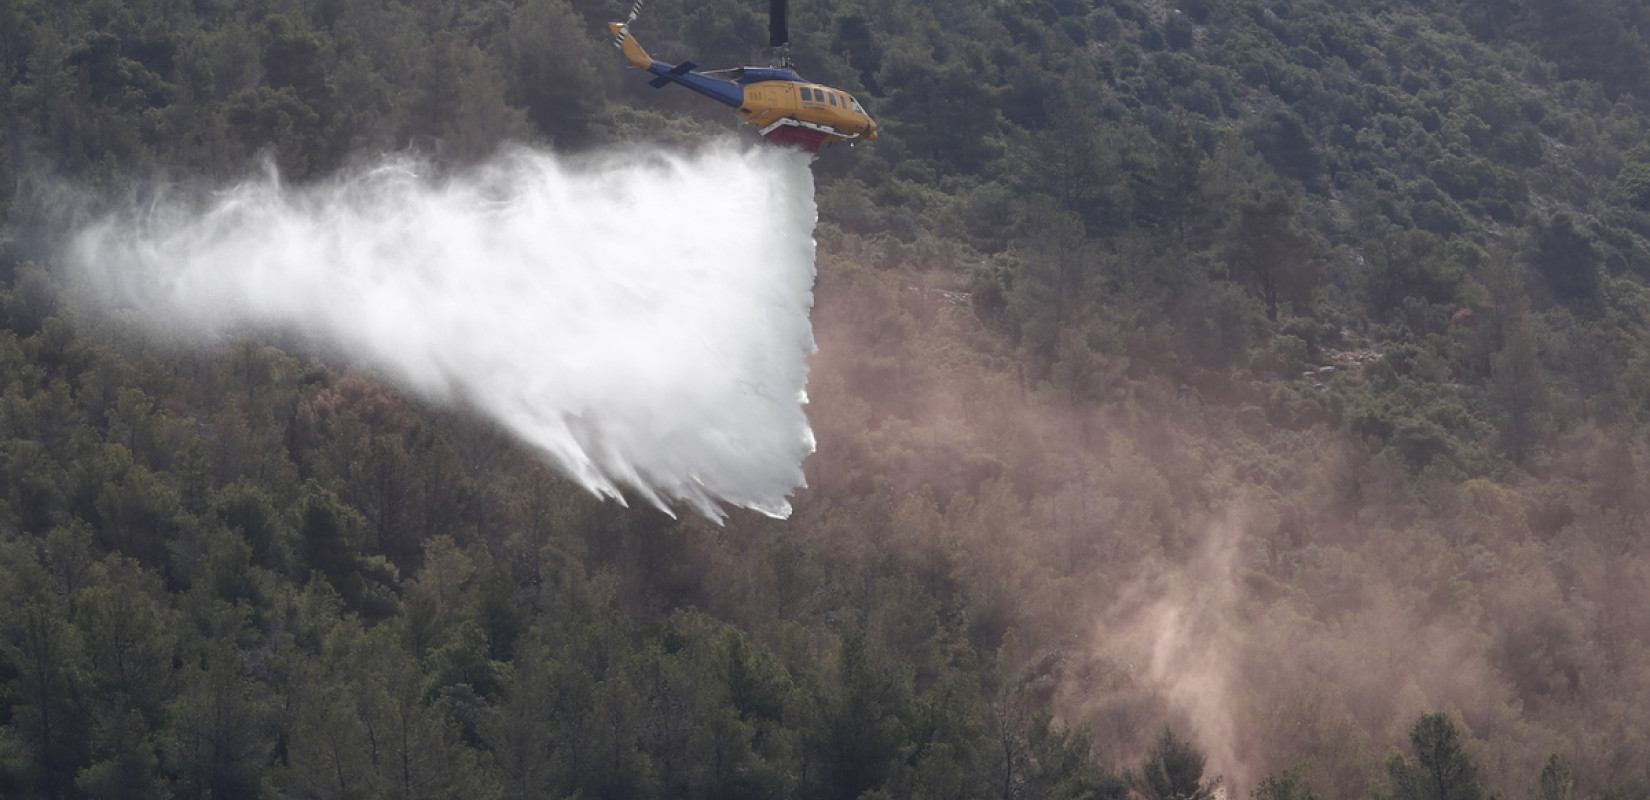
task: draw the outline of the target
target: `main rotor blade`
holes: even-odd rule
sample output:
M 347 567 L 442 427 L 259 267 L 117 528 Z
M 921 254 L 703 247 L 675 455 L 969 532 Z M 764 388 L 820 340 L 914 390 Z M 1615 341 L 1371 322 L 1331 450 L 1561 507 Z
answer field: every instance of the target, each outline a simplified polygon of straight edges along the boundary
M 788 44 L 787 0 L 770 0 L 770 47 L 777 48 L 782 47 Z

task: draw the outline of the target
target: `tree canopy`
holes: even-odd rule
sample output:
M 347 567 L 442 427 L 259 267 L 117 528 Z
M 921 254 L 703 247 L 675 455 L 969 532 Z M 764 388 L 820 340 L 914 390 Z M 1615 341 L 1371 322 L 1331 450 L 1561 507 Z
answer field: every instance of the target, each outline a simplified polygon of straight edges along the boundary
M 789 522 L 736 513 L 723 525 L 598 502 L 470 414 L 431 407 L 366 371 L 294 343 L 240 338 L 209 351 L 169 350 L 64 290 L 55 247 L 69 192 L 114 199 L 166 182 L 222 184 L 273 163 L 287 182 L 318 181 L 372 154 L 411 149 L 460 170 L 511 142 L 575 153 L 755 135 L 690 92 L 653 91 L 609 49 L 602 25 L 627 9 L 588 0 L 258 0 L 0 0 L 0 795 L 11 797 L 1190 798 L 1253 791 L 1255 797 L 1650 796 L 1650 548 L 1643 535 L 1650 436 L 1650 10 L 1627 0 L 1395 0 L 1366 4 L 1249 1 L 792 2 L 792 55 L 805 76 L 853 92 L 882 126 L 874 144 L 825 151 L 814 163 L 820 214 L 809 415 L 820 441 Z M 750 64 L 764 41 L 759 3 L 651 2 L 639 27 L 657 57 Z

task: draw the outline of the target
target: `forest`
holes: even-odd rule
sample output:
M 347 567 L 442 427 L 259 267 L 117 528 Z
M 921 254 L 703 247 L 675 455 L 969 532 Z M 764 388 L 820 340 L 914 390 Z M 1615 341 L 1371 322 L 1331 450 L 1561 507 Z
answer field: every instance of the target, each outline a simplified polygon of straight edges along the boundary
M 382 153 L 415 150 L 460 170 L 512 143 L 569 154 L 758 141 L 729 111 L 683 91 L 654 91 L 613 49 L 603 26 L 630 9 L 617 0 L 0 0 L 0 796 L 8 798 L 1146 798 L 1614 799 L 1650 796 L 1650 485 L 1650 161 L 1650 7 L 1630 0 L 792 0 L 792 57 L 809 78 L 853 93 L 881 126 L 876 142 L 825 150 L 813 163 L 819 213 L 808 415 L 819 442 L 788 521 L 736 510 L 722 523 L 594 498 L 493 425 L 298 342 L 246 334 L 206 351 L 162 347 L 71 291 L 58 250 L 73 213 L 66 196 L 124 198 L 161 182 L 231 183 L 274 163 L 285 182 L 318 182 Z M 635 27 L 655 57 L 731 66 L 761 58 L 767 4 L 746 0 L 652 0 Z

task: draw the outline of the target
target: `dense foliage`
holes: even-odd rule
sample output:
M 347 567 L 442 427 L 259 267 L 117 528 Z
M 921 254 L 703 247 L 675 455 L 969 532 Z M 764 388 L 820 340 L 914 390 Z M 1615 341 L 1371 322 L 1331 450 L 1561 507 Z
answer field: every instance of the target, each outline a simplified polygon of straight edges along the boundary
M 1345 7 L 1319 1 L 793 1 L 794 58 L 810 77 L 854 92 L 883 126 L 878 142 L 818 158 L 820 275 L 810 413 L 821 441 L 790 522 L 735 514 L 724 527 L 596 502 L 468 414 L 426 407 L 302 346 L 248 339 L 206 354 L 158 350 L 126 319 L 81 305 L 54 274 L 64 186 L 112 198 L 157 181 L 228 181 L 272 157 L 288 181 L 317 179 L 380 151 L 414 148 L 461 167 L 509 139 L 567 150 L 751 133 L 689 92 L 651 90 L 608 49 L 600 24 L 627 10 L 618 0 L 0 0 L 0 363 L 0 795 L 7 797 L 1149 797 L 1482 797 L 1650 796 L 1650 566 L 1643 461 L 1650 403 L 1650 12 L 1628 0 L 1388 0 Z M 656 57 L 739 64 L 764 37 L 761 2 L 656 0 L 636 28 Z

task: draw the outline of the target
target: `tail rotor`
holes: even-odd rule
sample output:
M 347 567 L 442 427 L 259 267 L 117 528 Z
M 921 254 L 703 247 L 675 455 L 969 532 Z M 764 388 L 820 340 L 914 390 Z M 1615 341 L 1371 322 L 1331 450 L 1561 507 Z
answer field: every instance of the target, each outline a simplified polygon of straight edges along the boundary
M 644 0 L 635 0 L 632 6 L 625 22 L 618 26 L 618 31 L 615 37 L 614 46 L 622 49 L 626 38 L 629 34 L 629 27 L 637 19 L 644 4 Z

